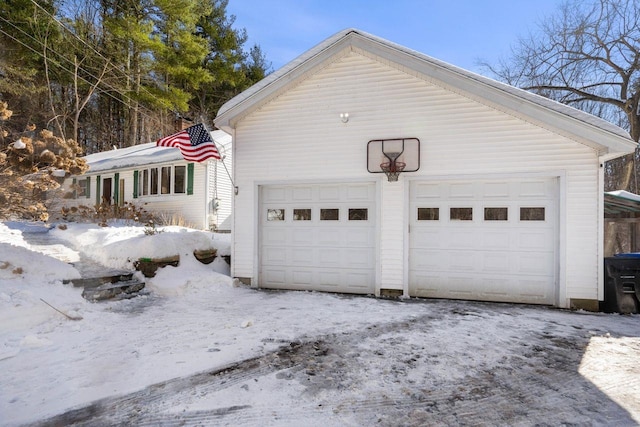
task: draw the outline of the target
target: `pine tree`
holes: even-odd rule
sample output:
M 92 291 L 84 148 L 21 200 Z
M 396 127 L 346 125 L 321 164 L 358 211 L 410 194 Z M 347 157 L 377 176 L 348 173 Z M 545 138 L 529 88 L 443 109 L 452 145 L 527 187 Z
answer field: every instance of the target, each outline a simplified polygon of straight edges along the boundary
M 208 49 L 203 65 L 214 78 L 213 82 L 202 86 L 197 90 L 193 92 L 195 96 L 190 104 L 190 112 L 195 118 L 211 121 L 222 104 L 263 78 L 269 72 L 270 66 L 258 45 L 251 48 L 249 54 L 243 49 L 248 37 L 245 29 L 234 29 L 235 15 L 227 15 L 226 8 L 229 0 L 211 0 L 212 6 L 210 13 L 202 16 L 198 22 L 196 34 L 203 39 L 207 41 Z

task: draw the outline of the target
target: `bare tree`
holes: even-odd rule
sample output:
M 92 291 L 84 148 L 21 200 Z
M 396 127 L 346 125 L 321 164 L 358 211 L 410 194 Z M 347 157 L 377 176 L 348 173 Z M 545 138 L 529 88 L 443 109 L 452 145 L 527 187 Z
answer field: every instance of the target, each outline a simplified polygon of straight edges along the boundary
M 537 31 L 520 40 L 512 48 L 512 57 L 494 66 L 482 63 L 499 79 L 508 83 L 573 106 L 601 117 L 628 130 L 635 142 L 640 139 L 640 0 L 569 0 L 560 7 L 557 14 L 541 22 Z M 624 159 L 609 165 L 612 187 L 629 188 L 635 184 L 634 155 Z
M 513 56 L 496 67 L 488 66 L 491 71 L 506 82 L 597 114 L 627 128 L 635 141 L 640 140 L 640 117 L 637 112 L 640 99 L 640 3 L 636 0 L 602 0 L 587 2 L 583 0 L 571 0 L 562 5 L 557 16 L 551 17 L 540 24 L 539 31 L 519 40 L 512 50 Z

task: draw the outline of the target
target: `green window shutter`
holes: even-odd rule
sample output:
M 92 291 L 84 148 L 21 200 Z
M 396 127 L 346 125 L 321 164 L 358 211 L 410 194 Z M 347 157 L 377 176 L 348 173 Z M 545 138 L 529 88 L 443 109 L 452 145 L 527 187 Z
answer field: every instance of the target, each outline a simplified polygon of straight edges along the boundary
M 77 197 L 77 188 L 76 186 L 77 182 L 76 178 L 73 178 L 72 180 L 73 198 L 76 199 Z
M 98 176 L 96 176 L 96 205 L 100 205 L 101 203 L 100 195 L 101 193 L 101 178 L 98 174 Z
M 134 170 L 133 175 L 133 197 L 134 199 L 138 198 L 138 182 L 139 172 L 136 170 Z
M 194 164 L 190 162 L 187 166 L 187 193 L 188 195 L 192 195 L 194 190 Z
M 91 190 L 90 192 L 91 186 L 91 182 L 90 177 L 87 177 L 86 180 L 86 192 L 85 196 L 86 198 L 90 198 L 90 196 Z
M 114 176 L 113 195 L 114 205 L 118 205 L 119 201 L 119 173 L 115 173 Z

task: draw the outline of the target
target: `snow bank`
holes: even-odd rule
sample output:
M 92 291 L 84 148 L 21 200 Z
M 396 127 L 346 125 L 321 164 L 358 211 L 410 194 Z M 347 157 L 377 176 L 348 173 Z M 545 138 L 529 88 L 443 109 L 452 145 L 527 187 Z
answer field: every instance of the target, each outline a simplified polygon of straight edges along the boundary
M 44 281 L 48 283 L 63 280 L 78 278 L 81 276 L 76 269 L 70 265 L 56 259 L 35 252 L 21 246 L 16 246 L 6 243 L 0 243 L 0 281 L 19 280 L 28 283 L 35 281 Z
M 71 224 L 64 230 L 57 228 L 50 232 L 56 237 L 69 243 L 94 260 L 112 268 L 132 268 L 134 262 L 140 258 L 164 258 L 179 255 L 181 259 L 192 257 L 193 250 L 217 250 L 218 255 L 228 255 L 230 251 L 230 237 L 223 235 L 176 226 L 158 227 L 155 234 L 144 234 L 150 229 L 140 226 L 115 225 L 103 228 L 93 224 Z
M 145 279 L 147 289 L 160 296 L 175 296 L 208 292 L 217 287 L 228 288 L 232 286 L 228 264 L 218 257 L 212 264 L 201 264 L 193 255 L 193 250 L 207 250 L 216 249 L 220 253 L 229 253 L 229 236 L 217 236 L 213 233 L 178 227 L 161 227 L 156 235 L 145 235 L 145 227 L 119 224 L 104 228 L 93 224 L 66 224 L 66 228 L 52 228 L 41 223 L 0 222 L 0 360 L 16 356 L 25 348 L 44 347 L 52 345 L 52 341 L 42 336 L 70 321 L 46 303 L 72 316 L 91 318 L 102 308 L 85 300 L 81 295 L 82 289 L 62 282 L 80 277 L 79 271 L 67 262 L 79 259 L 77 251 L 108 267 L 133 270 L 133 262 L 141 257 L 158 258 L 180 255 L 179 267 L 168 267 L 158 270 L 156 277 Z M 49 237 L 68 243 L 68 247 L 60 248 L 60 244 L 50 245 L 42 244 Z M 39 241 L 37 245 L 28 242 Z
M 177 267 L 168 266 L 158 270 L 155 277 L 146 279 L 146 287 L 157 294 L 165 296 L 183 295 L 188 291 L 191 293 L 205 292 L 210 293 L 211 290 L 221 287 L 231 287 L 233 282 L 231 278 L 213 271 L 216 266 L 220 267 L 221 261 L 217 261 L 216 264 L 203 264 L 196 260 L 192 254 L 186 254 L 181 256 L 180 265 Z
M 29 249 L 30 245 L 25 241 L 22 235 L 22 230 L 10 227 L 0 223 L 0 283 L 7 281 L 26 284 L 34 282 L 41 282 L 48 283 L 81 277 L 76 269 L 64 262 Z M 31 231 L 44 232 L 48 229 L 27 224 L 25 228 Z

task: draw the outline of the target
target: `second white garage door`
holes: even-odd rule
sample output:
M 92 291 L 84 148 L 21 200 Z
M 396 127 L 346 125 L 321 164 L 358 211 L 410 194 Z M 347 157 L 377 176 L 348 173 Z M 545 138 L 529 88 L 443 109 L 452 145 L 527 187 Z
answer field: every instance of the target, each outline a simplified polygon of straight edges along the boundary
M 412 182 L 410 189 L 409 292 L 411 296 L 549 304 L 555 303 L 557 274 L 558 218 L 558 183 L 556 178 L 471 181 Z
M 350 184 L 279 185 L 261 186 L 260 194 L 259 286 L 267 288 L 311 290 L 365 294 L 373 294 L 375 290 L 375 232 L 376 228 L 375 183 L 354 183 Z

